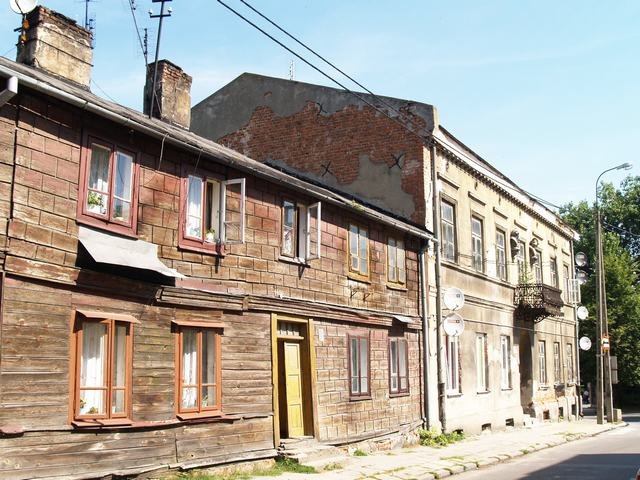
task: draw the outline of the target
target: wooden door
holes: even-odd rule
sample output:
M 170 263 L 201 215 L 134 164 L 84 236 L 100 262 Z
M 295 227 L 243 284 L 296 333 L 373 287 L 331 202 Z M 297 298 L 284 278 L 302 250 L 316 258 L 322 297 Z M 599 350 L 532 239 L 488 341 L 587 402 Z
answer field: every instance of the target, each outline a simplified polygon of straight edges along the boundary
M 284 342 L 284 356 L 286 384 L 286 397 L 289 438 L 304 437 L 304 421 L 302 391 L 302 374 L 300 350 L 300 344 L 292 342 Z

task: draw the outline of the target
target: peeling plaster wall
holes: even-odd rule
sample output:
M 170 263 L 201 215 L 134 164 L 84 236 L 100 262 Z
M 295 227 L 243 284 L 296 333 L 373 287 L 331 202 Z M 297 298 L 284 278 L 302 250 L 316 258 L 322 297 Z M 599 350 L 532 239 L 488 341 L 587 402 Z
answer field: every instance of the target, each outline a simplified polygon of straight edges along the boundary
M 425 174 L 424 149 L 419 138 L 365 102 L 348 93 L 331 88 L 249 74 L 244 74 L 193 108 L 192 113 L 192 131 L 233 148 L 259 161 L 283 166 L 393 213 L 422 225 L 429 224 L 425 210 Z M 388 98 L 374 98 L 368 95 L 362 97 L 388 111 L 393 118 L 401 111 L 405 119 L 410 118 L 416 130 L 431 131 L 437 121 L 434 108 L 428 105 Z

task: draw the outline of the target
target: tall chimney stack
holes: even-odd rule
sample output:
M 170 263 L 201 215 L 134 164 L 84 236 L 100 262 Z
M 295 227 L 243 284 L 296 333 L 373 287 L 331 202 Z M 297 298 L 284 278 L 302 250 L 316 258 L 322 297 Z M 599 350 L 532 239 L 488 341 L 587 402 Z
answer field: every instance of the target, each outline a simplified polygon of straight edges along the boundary
M 186 129 L 190 128 L 191 102 L 190 91 L 192 78 L 179 67 L 166 60 L 158 61 L 155 99 L 151 116 Z M 155 63 L 150 63 L 147 68 L 146 82 L 144 92 L 144 112 L 147 116 L 151 111 L 152 92 Z
M 26 31 L 26 42 L 18 44 L 16 61 L 42 70 L 54 75 L 71 81 L 88 89 L 91 79 L 92 57 L 92 33 L 76 24 L 76 22 L 43 6 L 39 6 L 27 14 L 26 19 L 30 26 Z

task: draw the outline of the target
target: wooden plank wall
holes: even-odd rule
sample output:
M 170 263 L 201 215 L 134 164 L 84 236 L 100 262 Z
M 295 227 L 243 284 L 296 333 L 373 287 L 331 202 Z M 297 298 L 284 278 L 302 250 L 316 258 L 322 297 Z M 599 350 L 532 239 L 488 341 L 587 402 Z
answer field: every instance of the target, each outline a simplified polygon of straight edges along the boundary
M 0 426 L 15 425 L 25 429 L 24 435 L 0 437 L 0 478 L 36 478 L 40 476 L 61 475 L 93 476 L 125 469 L 146 469 L 171 465 L 214 463 L 236 458 L 262 457 L 273 450 L 270 340 L 270 317 L 266 314 L 233 314 L 202 309 L 161 307 L 134 300 L 120 300 L 85 292 L 8 277 L 5 283 L 4 321 L 2 327 L 3 342 L 0 375 Z M 77 307 L 129 312 L 140 320 L 134 327 L 133 388 L 133 422 L 150 422 L 144 428 L 103 431 L 72 430 L 68 422 L 69 386 L 69 328 L 72 311 Z M 175 318 L 222 321 L 224 328 L 222 347 L 223 411 L 230 419 L 201 423 L 182 423 L 176 421 L 174 406 L 175 371 L 174 353 L 175 340 L 170 321 Z

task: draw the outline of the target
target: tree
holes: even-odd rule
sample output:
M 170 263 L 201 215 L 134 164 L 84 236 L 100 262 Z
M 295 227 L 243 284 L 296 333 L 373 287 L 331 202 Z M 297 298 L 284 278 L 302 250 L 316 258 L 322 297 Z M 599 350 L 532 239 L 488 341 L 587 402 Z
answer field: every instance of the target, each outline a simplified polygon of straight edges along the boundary
M 608 184 L 603 187 L 600 195 L 603 218 L 603 244 L 609 332 L 611 341 L 611 354 L 618 357 L 618 375 L 620 383 L 627 386 L 640 386 L 640 280 L 638 276 L 640 257 L 640 237 L 634 234 L 640 230 L 640 177 L 628 177 L 622 184 L 619 190 Z M 595 206 L 589 205 L 585 200 L 575 204 L 569 204 L 561 208 L 560 213 L 566 223 L 580 233 L 581 239 L 575 243 L 575 251 L 581 251 L 587 254 L 592 263 L 595 259 Z M 590 277 L 586 284 L 582 286 L 582 302 L 590 311 L 590 318 L 580 323 L 581 334 L 596 340 L 596 307 L 595 272 L 593 268 L 587 268 Z M 595 382 L 595 353 L 593 349 L 581 355 L 581 375 L 584 381 Z

